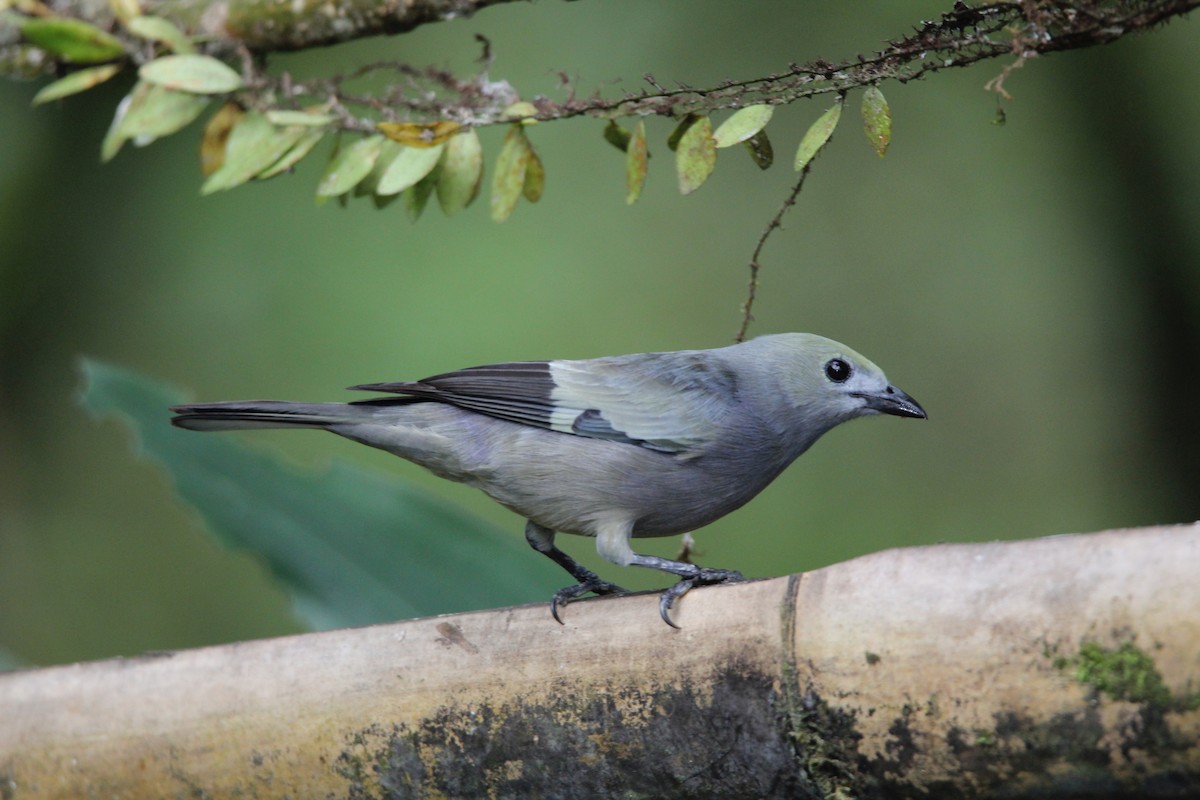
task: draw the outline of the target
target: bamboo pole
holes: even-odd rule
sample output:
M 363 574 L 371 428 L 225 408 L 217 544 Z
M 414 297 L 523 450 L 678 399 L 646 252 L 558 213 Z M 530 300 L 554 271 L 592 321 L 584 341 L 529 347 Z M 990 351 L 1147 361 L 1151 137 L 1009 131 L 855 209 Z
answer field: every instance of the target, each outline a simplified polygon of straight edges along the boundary
M 1184 796 L 1200 794 L 1200 524 L 988 544 L 948 545 L 886 551 L 802 575 L 692 591 L 675 610 L 678 632 L 661 624 L 653 594 L 570 604 L 560 627 L 541 604 L 0 675 L 0 796 L 6 798 L 319 797 L 607 797 Z

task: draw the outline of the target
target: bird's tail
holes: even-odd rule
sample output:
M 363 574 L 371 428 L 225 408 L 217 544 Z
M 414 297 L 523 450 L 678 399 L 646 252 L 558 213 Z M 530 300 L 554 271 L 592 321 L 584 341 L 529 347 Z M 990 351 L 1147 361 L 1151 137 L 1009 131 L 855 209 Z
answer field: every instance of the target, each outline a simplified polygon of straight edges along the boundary
M 177 427 L 200 431 L 213 431 L 268 428 L 325 428 L 335 424 L 367 420 L 372 414 L 371 408 L 343 403 L 310 403 L 279 401 L 235 401 L 204 404 L 178 405 L 170 409 L 177 415 L 170 421 Z

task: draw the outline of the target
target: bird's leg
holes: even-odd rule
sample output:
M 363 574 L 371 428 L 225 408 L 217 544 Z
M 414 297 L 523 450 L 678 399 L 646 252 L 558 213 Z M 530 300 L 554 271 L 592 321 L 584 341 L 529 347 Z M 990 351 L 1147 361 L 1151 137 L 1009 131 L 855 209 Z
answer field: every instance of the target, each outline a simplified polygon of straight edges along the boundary
M 741 573 L 733 570 L 703 568 L 693 564 L 647 555 L 635 554 L 631 564 L 659 570 L 680 576 L 680 580 L 660 594 L 660 615 L 667 624 L 675 628 L 680 627 L 671 620 L 669 612 L 675 601 L 696 586 L 741 581 L 745 580 Z
M 680 551 L 676 558 L 678 561 L 689 564 L 694 563 L 692 559 L 693 555 L 704 555 L 695 549 L 695 542 L 694 538 L 690 532 L 686 532 L 681 536 Z
M 558 612 L 559 606 L 564 605 L 581 596 L 590 592 L 600 595 L 625 593 L 624 589 L 614 584 L 603 580 L 554 545 L 555 532 L 530 520 L 526 524 L 525 533 L 527 541 L 533 549 L 547 556 L 571 574 L 578 583 L 559 590 L 552 598 L 551 609 L 553 618 L 562 625 Z

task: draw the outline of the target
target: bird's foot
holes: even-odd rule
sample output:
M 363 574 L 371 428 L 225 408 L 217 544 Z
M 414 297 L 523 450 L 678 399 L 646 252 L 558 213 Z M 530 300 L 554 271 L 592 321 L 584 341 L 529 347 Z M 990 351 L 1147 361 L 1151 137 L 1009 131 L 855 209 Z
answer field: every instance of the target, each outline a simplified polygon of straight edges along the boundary
M 565 587 L 556 592 L 551 601 L 550 608 L 553 617 L 558 623 L 563 624 L 558 612 L 560 606 L 564 606 L 585 594 L 592 593 L 599 595 L 618 595 L 627 593 L 622 587 L 592 575 L 592 577 L 577 584 Z
M 679 629 L 678 625 L 673 622 L 669 613 L 675 601 L 697 586 L 737 582 L 746 580 L 740 572 L 733 570 L 706 568 L 697 568 L 695 574 L 681 578 L 678 582 L 661 593 L 659 607 L 661 617 L 665 623 L 674 628 Z

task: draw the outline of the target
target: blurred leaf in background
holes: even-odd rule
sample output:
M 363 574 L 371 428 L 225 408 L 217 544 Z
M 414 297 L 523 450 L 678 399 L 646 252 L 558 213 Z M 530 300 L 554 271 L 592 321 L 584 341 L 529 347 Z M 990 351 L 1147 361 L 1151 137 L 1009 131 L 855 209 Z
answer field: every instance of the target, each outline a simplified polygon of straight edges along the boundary
M 167 407 L 185 401 L 182 392 L 113 365 L 87 359 L 82 365 L 87 384 L 80 401 L 95 415 L 116 415 L 136 432 L 140 453 L 168 469 L 181 497 L 200 512 L 213 536 L 226 547 L 249 550 L 261 557 L 292 598 L 296 612 L 311 628 L 324 629 L 514 604 L 551 595 L 561 582 L 557 568 L 527 548 L 522 540 L 394 478 L 385 477 L 351 465 L 335 463 L 326 474 L 299 473 L 277 458 L 250 450 L 231 437 L 199 436 L 170 426 Z

